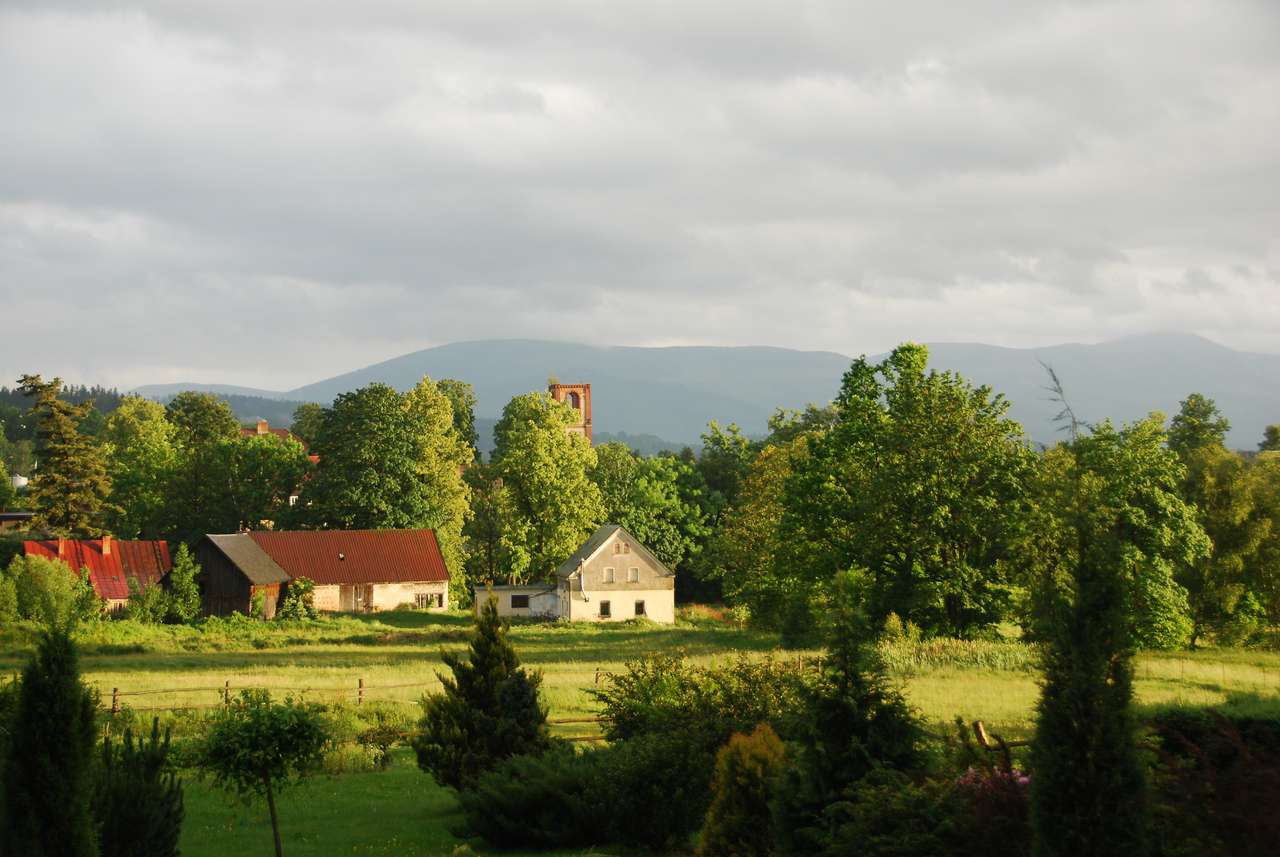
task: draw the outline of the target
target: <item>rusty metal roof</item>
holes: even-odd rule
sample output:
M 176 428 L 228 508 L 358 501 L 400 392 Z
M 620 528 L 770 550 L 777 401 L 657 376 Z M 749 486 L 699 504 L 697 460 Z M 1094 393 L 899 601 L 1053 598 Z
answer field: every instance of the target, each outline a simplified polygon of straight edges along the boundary
M 400 583 L 449 580 L 449 576 L 434 533 L 431 529 L 414 530 L 302 531 L 255 531 L 247 534 L 270 558 L 292 577 L 306 576 L 319 584 L 343 584 Z
M 106 600 L 121 600 L 129 598 L 128 577 L 135 577 L 142 588 L 158 583 L 172 566 L 167 544 L 163 541 L 129 541 L 111 540 L 109 549 L 104 550 L 104 540 L 51 539 L 24 542 L 24 553 L 28 556 L 38 556 L 61 561 L 77 573 L 83 568 L 88 568 L 91 582 L 98 596 Z

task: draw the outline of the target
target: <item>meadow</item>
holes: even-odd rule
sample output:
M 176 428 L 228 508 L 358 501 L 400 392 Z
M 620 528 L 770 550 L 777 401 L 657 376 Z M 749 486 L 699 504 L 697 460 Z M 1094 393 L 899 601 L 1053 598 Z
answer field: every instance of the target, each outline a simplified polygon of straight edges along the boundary
M 442 652 L 464 649 L 471 615 L 397 611 L 364 616 L 333 617 L 307 623 L 216 620 L 197 628 L 106 621 L 79 631 L 83 674 L 109 707 L 114 687 L 122 712 L 144 720 L 157 715 L 181 732 L 197 727 L 204 711 L 217 706 L 227 688 L 261 687 L 358 712 L 359 681 L 363 678 L 365 708 L 395 709 L 407 723 L 415 714 L 419 697 L 437 689 Z M 287 854 L 449 854 L 459 841 L 450 831 L 458 821 L 452 796 L 418 771 L 409 750 L 397 749 L 389 770 L 320 776 L 283 797 L 281 808 Z M 673 626 L 623 623 L 606 626 L 516 623 L 510 633 L 524 663 L 541 672 L 551 719 L 584 720 L 597 713 L 589 692 L 607 673 L 648 652 L 680 652 L 703 664 L 741 656 L 780 658 L 805 667 L 821 654 L 814 650 L 783 650 L 776 635 L 740 628 L 712 611 L 692 610 Z M 948 732 L 955 717 L 984 720 L 990 730 L 1013 740 L 1030 737 L 1038 688 L 1034 649 L 1018 641 L 902 640 L 882 644 L 881 652 L 889 672 L 935 733 Z M 1136 662 L 1136 690 L 1140 709 L 1149 710 L 1166 706 L 1247 706 L 1280 712 L 1280 652 L 1205 649 L 1191 652 L 1142 652 Z M 270 831 L 262 807 L 237 805 L 188 774 L 183 854 L 255 853 L 270 845 Z M 0 671 L 19 670 L 35 630 L 16 625 L 0 632 Z M 598 734 L 596 723 L 558 723 L 553 731 L 565 737 Z

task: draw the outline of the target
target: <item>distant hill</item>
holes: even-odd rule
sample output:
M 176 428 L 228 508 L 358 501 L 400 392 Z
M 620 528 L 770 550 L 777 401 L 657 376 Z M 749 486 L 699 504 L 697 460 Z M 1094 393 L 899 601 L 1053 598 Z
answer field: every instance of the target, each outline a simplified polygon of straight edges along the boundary
M 511 396 L 544 388 L 550 374 L 566 382 L 591 382 L 595 436 L 629 436 L 625 442 L 675 449 L 687 444 L 695 446 L 709 419 L 737 423 L 750 435 L 764 434 L 768 417 L 776 407 L 797 408 L 832 399 L 852 358 L 838 353 L 761 347 L 608 347 L 524 340 L 495 340 L 457 343 L 419 351 L 286 392 L 252 391 L 263 399 L 277 399 L 290 413 L 299 401 L 329 402 L 338 394 L 377 380 L 405 390 L 425 375 L 469 381 L 476 390 L 483 446 L 488 447 L 491 423 Z M 1215 400 L 1234 425 L 1228 440 L 1235 448 L 1254 449 L 1266 424 L 1280 422 L 1280 356 L 1238 352 L 1194 335 L 1161 334 L 1131 337 L 1095 345 L 1070 344 L 1027 349 L 956 343 L 929 344 L 932 367 L 954 370 L 1003 394 L 1011 401 L 1011 413 L 1036 441 L 1052 442 L 1059 434 L 1052 420 L 1058 410 L 1043 387 L 1048 380 L 1041 361 L 1054 367 L 1077 414 L 1087 420 L 1131 420 L 1157 409 L 1172 415 L 1189 392 L 1200 392 Z M 241 394 L 247 389 L 203 384 L 204 389 Z M 167 394 L 192 385 L 162 385 Z M 156 396 L 154 385 L 138 391 Z

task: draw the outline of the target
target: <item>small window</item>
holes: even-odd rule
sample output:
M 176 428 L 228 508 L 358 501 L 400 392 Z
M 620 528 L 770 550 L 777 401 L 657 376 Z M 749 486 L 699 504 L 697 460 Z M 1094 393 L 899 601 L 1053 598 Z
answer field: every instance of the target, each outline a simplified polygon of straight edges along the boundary
M 529 600 L 530 596 L 526 594 L 518 595 L 513 594 L 510 598 L 510 605 L 512 609 L 527 609 L 529 606 Z
M 630 554 L 631 551 L 629 543 L 622 542 L 622 554 Z
M 629 567 L 627 573 L 627 581 L 633 583 L 638 582 L 639 575 L 639 571 L 638 567 Z
M 635 603 L 635 616 L 646 616 L 645 607 L 645 602 L 642 600 L 637 600 Z
M 611 618 L 611 602 L 606 600 L 600 602 L 599 611 L 600 618 Z
M 621 542 L 615 542 L 613 545 L 613 553 L 616 555 L 623 553 L 623 546 Z
M 424 609 L 434 605 L 432 605 L 433 596 L 429 593 L 415 593 L 415 608 Z
M 615 569 L 612 567 L 606 567 L 603 571 L 603 583 L 615 583 Z

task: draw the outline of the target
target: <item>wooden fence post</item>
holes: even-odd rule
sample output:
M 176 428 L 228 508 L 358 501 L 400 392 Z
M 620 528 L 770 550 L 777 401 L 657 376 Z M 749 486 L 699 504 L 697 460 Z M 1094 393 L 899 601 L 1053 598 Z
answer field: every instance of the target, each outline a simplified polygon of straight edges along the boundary
M 113 687 L 112 691 L 111 714 L 112 717 L 119 713 L 119 691 L 118 687 Z
M 223 703 L 224 707 L 229 707 L 230 701 L 230 683 L 229 679 L 224 682 L 223 699 Z
M 599 667 L 597 666 L 594 673 L 594 684 L 599 686 L 601 672 Z
M 358 678 L 358 688 L 357 703 L 358 705 L 363 704 L 364 698 L 364 692 L 365 682 L 363 677 Z

